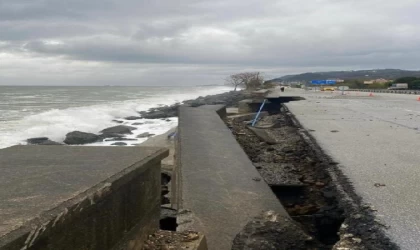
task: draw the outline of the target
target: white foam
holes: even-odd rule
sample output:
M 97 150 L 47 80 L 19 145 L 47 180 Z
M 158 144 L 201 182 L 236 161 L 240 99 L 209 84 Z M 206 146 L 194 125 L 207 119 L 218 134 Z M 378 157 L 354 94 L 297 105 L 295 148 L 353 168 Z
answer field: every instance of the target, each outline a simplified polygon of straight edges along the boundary
M 39 137 L 44 136 L 61 143 L 64 140 L 67 133 L 76 130 L 94 133 L 99 133 L 102 129 L 119 124 L 111 121 L 114 119 L 121 119 L 128 116 L 134 116 L 138 115 L 138 111 L 144 111 L 159 105 L 168 105 L 183 101 L 187 99 L 192 99 L 202 95 L 209 95 L 226 92 L 231 88 L 222 87 L 218 87 L 220 88 L 196 90 L 192 92 L 161 93 L 144 99 L 134 100 L 73 108 L 63 109 L 55 109 L 37 114 L 27 116 L 20 120 L 2 122 L 0 129 L 0 148 L 7 147 L 18 144 L 25 144 L 26 139 L 34 137 Z M 148 123 L 134 127 L 138 128 L 127 138 L 135 138 L 139 133 L 148 132 L 158 135 L 164 133 L 177 124 L 177 118 L 172 118 L 169 122 L 162 120 L 144 120 L 124 121 L 124 124 L 132 126 L 132 123 L 148 121 Z M 127 141 L 128 144 L 135 144 L 147 140 L 142 138 L 137 141 Z M 93 145 L 109 145 L 115 142 L 105 142 L 103 143 L 96 143 Z

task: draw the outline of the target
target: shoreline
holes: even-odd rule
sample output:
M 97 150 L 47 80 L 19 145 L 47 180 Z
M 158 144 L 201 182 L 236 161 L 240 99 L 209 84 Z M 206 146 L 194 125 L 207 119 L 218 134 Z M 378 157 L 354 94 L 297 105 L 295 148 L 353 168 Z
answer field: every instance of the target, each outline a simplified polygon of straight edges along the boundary
M 1 108 L 0 148 L 5 148 L 16 145 L 26 145 L 27 138 L 46 137 L 53 141 L 63 142 L 67 133 L 77 130 L 92 133 L 97 133 L 103 129 L 116 125 L 112 120 L 117 119 L 122 119 L 129 116 L 139 116 L 138 112 L 166 105 L 170 105 L 187 100 L 195 99 L 199 96 L 218 94 L 230 91 L 229 87 L 202 87 L 180 88 L 173 87 L 157 88 L 140 87 L 132 88 L 77 88 L 71 89 L 64 87 L 49 89 L 44 87 L 35 91 L 16 88 L 10 88 L 0 93 L 1 100 L 10 104 Z M 151 125 L 140 127 L 138 129 L 147 131 Z M 166 131 L 158 130 L 159 134 Z M 163 124 L 155 124 L 156 127 Z
M 185 106 L 196 107 L 204 105 L 209 105 L 222 104 L 228 106 L 232 106 L 236 105 L 237 101 L 245 98 L 244 91 L 230 91 L 212 95 L 200 96 L 194 99 L 189 99 L 170 105 L 163 106 L 158 104 L 154 107 L 146 111 L 139 111 L 137 116 L 122 117 L 111 120 L 115 125 L 95 133 L 91 133 L 77 130 L 67 133 L 63 142 L 51 140 L 48 136 L 44 137 L 35 137 L 26 139 L 27 145 L 74 145 L 97 146 L 139 146 L 150 139 L 163 134 L 177 126 L 178 122 L 177 114 L 179 106 Z

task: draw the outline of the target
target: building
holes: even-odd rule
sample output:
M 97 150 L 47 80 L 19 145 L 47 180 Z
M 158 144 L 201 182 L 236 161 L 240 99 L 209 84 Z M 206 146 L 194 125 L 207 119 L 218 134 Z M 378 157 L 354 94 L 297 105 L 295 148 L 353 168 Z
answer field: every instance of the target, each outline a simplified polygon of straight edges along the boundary
M 388 80 L 386 79 L 381 78 L 379 79 L 364 81 L 365 86 L 366 85 L 370 85 L 371 84 L 378 83 L 382 84 L 390 82 L 392 80 Z

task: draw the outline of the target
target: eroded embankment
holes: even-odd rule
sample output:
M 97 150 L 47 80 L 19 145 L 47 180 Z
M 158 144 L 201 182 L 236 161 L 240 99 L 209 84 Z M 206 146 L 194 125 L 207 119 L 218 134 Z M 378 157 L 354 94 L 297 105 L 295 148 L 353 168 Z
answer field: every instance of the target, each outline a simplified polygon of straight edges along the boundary
M 383 236 L 381 224 L 373 218 L 374 209 L 370 206 L 362 205 L 360 200 L 352 191 L 351 186 L 338 170 L 337 163 L 328 158 L 316 144 L 300 126 L 286 109 L 282 108 L 281 112 L 262 118 L 254 129 L 250 129 L 246 122 L 231 120 L 227 122 L 237 140 L 249 157 L 264 179 L 270 186 L 292 218 L 301 225 L 306 232 L 323 244 L 322 249 L 397 249 Z

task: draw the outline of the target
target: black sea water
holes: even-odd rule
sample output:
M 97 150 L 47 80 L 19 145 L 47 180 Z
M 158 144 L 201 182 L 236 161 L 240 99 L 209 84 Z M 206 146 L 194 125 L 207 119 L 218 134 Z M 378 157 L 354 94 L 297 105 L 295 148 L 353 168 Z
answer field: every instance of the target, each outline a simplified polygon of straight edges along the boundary
M 135 120 L 127 121 L 124 117 L 138 115 L 138 112 L 162 105 L 168 105 L 202 96 L 222 93 L 232 89 L 224 86 L 186 87 L 116 87 L 112 86 L 90 87 L 61 87 L 27 86 L 0 86 L 0 149 L 19 144 L 25 144 L 26 139 L 34 137 L 48 137 L 52 140 L 59 142 L 64 140 L 66 133 L 76 130 L 86 132 L 97 133 L 103 129 L 117 124 L 113 120 L 118 119 L 124 124 L 132 126 L 135 122 L 144 124 L 134 126 L 138 127 L 130 137 L 135 138 L 138 134 L 146 132 L 157 134 L 163 133 L 177 124 L 177 118 L 171 118 L 167 120 Z M 110 145 L 112 142 L 100 142 L 93 145 Z M 132 141 L 128 144 L 137 144 L 147 139 Z

